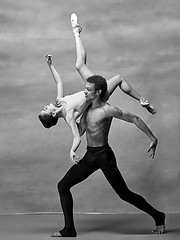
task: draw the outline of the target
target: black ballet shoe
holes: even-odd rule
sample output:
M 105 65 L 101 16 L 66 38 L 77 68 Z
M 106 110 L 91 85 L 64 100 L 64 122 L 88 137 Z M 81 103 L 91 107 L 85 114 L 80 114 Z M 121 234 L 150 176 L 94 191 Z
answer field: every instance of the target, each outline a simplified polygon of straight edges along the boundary
M 63 229 L 58 232 L 56 232 L 50 235 L 50 237 L 76 237 L 77 234 L 75 230 L 73 229 L 74 230 L 66 229 L 65 228 Z
M 165 217 L 166 217 L 164 213 L 163 212 L 159 214 L 162 216 L 159 216 L 156 220 L 156 229 L 155 229 L 151 232 L 157 234 L 161 234 L 165 233 Z
M 60 232 L 56 232 L 52 234 L 50 234 L 50 237 L 63 237 Z

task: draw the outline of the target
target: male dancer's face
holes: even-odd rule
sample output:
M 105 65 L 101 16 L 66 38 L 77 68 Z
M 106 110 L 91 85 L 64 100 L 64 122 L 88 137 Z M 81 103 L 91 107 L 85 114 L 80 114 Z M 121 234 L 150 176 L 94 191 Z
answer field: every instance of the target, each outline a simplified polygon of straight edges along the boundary
M 91 101 L 98 97 L 97 91 L 95 91 L 95 88 L 93 83 L 88 83 L 87 81 L 86 86 L 86 88 L 84 92 L 86 99 L 86 101 Z

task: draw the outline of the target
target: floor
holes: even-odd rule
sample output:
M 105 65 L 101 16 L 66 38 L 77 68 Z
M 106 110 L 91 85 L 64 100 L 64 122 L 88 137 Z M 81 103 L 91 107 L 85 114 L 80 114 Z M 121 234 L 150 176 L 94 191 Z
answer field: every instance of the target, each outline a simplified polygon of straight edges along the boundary
M 150 232 L 154 226 L 152 219 L 148 215 L 142 214 L 75 214 L 75 222 L 78 234 L 79 235 L 73 239 L 83 240 L 101 240 L 99 239 L 108 240 L 127 240 L 125 239 L 132 240 L 150 240 L 154 239 L 159 240 L 161 239 L 166 240 L 180 240 L 180 214 L 166 214 L 166 234 L 160 235 L 155 235 Z M 50 233 L 56 232 L 58 230 L 63 226 L 63 214 L 19 214 L 17 215 L 0 215 L 0 240 L 36 240 L 57 239 L 50 237 Z M 72 239 L 74 238 L 65 238 L 68 239 Z

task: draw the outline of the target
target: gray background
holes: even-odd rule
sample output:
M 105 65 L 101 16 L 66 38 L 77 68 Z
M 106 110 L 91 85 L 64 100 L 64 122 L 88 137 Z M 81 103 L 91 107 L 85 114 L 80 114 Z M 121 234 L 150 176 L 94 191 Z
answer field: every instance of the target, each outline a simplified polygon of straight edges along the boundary
M 118 164 L 131 190 L 135 191 L 141 194 L 156 207 L 167 212 L 180 212 L 179 197 L 180 188 L 179 184 L 180 172 L 179 166 L 180 144 L 179 122 L 180 56 L 180 16 L 180 0 L 78 0 L 74 1 L 60 0 L 0 0 L 0 130 L 0 213 L 29 212 L 42 212 L 61 211 L 56 185 L 71 165 L 69 154 L 72 138 L 70 131 L 62 119 L 55 128 L 48 130 L 42 127 L 37 117 L 42 107 L 49 102 L 54 102 L 56 91 L 55 86 L 44 57 L 47 52 L 53 54 L 56 66 L 64 81 L 65 94 L 74 92 L 84 89 L 84 85 L 75 69 L 75 45 L 70 24 L 70 16 L 71 12 L 77 12 L 83 29 L 82 38 L 88 54 L 88 65 L 94 73 L 101 74 L 107 78 L 119 73 L 124 75 L 133 87 L 156 106 L 157 114 L 153 117 L 135 101 L 117 89 L 109 102 L 138 115 L 145 121 L 159 139 L 159 144 L 155 160 L 150 159 L 146 151 L 150 143 L 148 138 L 134 126 L 114 119 L 110 135 L 110 143 L 117 157 Z M 138 210 L 126 203 L 122 202 L 110 187 L 101 172 L 97 172 L 84 182 L 74 187 L 72 191 L 75 199 L 75 212 L 116 212 L 121 213 L 138 212 Z M 77 154 L 82 156 L 85 151 L 85 138 Z

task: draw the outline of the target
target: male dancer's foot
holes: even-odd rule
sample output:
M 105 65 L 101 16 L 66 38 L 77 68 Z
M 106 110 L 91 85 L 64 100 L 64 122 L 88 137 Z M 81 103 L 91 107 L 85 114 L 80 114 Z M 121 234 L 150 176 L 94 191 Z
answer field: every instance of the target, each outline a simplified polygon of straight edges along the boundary
M 154 115 L 156 112 L 156 111 L 153 106 L 153 105 L 149 103 L 149 101 L 142 97 L 140 99 L 140 103 L 142 107 L 146 108 L 147 110 L 148 111 L 152 114 Z
M 56 232 L 50 235 L 50 237 L 76 237 L 77 234 L 75 230 L 74 229 L 72 230 L 67 230 L 64 228 L 65 229 L 60 230 L 62 231 Z
M 156 224 L 156 229 L 153 230 L 152 233 L 157 234 L 161 234 L 165 233 L 165 214 L 164 213 L 160 213 L 160 216 L 155 220 Z
M 82 27 L 80 26 L 78 22 L 78 18 L 76 14 L 74 13 L 72 13 L 71 16 L 71 25 L 73 30 L 74 36 L 79 36 L 80 32 L 82 31 Z

